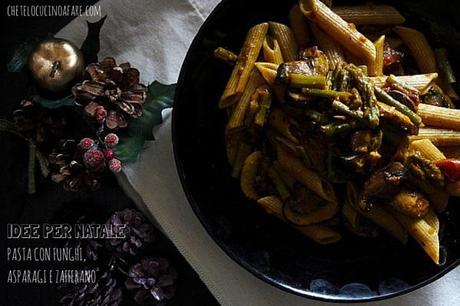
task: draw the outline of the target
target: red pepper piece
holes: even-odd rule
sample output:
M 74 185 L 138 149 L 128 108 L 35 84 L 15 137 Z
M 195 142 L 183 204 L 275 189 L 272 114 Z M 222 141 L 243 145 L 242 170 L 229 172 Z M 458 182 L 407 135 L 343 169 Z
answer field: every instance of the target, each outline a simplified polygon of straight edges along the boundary
M 441 160 L 435 163 L 440 168 L 443 173 L 451 182 L 455 182 L 460 180 L 460 160 L 458 159 L 444 159 L 446 160 Z

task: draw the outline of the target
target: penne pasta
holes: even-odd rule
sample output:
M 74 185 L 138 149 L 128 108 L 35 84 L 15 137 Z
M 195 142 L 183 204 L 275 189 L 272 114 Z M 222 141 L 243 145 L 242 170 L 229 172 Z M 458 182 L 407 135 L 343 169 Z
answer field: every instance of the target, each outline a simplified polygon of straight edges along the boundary
M 410 143 L 408 149 L 408 154 L 413 154 L 417 152 L 423 157 L 431 161 L 435 162 L 446 159 L 445 155 L 428 139 L 420 139 L 422 140 L 417 140 Z M 430 202 L 437 212 L 443 212 L 446 208 L 448 204 L 449 199 L 449 195 L 442 189 L 438 188 L 434 186 L 423 184 L 425 185 L 418 187 L 421 189 L 429 196 Z
M 337 242 L 341 239 L 341 234 L 327 226 L 321 225 L 309 225 L 311 226 L 294 227 L 303 234 L 317 243 L 322 244 L 329 244 Z M 285 221 L 282 211 L 283 203 L 278 197 L 274 196 L 270 196 L 259 199 L 257 202 L 267 213 L 271 214 L 284 221 Z
M 327 7 L 331 7 L 333 3 L 333 0 L 319 0 L 327 6 Z
M 263 52 L 265 61 L 278 65 L 284 62 L 280 47 L 278 41 L 270 36 L 266 36 L 266 38 L 263 44 Z
M 239 146 L 240 141 L 241 143 L 242 134 L 241 129 L 239 130 L 235 130 L 228 133 L 226 133 L 225 140 L 226 150 L 228 162 L 232 167 L 235 161 Z
M 369 62 L 368 67 L 368 75 L 371 76 L 382 76 L 383 74 L 384 49 L 385 37 L 385 35 L 382 35 L 381 37 L 374 42 L 374 44 L 376 51 L 376 57 L 374 61 Z
M 246 87 L 255 63 L 258 57 L 267 32 L 269 27 L 268 23 L 262 23 L 255 26 L 249 30 L 242 48 L 229 80 L 223 93 L 219 101 L 219 107 L 224 108 L 234 104 L 238 101 Z
M 257 62 L 255 65 L 258 70 L 264 79 L 269 85 L 273 85 L 275 82 L 277 75 L 278 65 L 273 63 L 263 62 Z
M 336 202 L 336 198 L 334 190 L 330 183 L 320 178 L 318 174 L 304 166 L 303 162 L 294 156 L 283 149 L 278 144 L 277 149 L 277 154 L 278 160 L 282 168 L 290 175 L 306 187 L 314 192 L 319 196 L 325 200 L 329 202 Z
M 292 124 L 292 119 L 279 108 L 274 108 L 269 117 L 268 123 L 270 127 L 274 129 L 275 131 L 289 140 L 295 144 L 299 144 L 299 140 L 292 134 L 290 128 Z
M 298 51 L 299 49 L 296 40 L 292 31 L 289 27 L 283 24 L 274 22 L 269 22 L 270 30 L 272 34 L 274 39 L 277 40 L 280 46 L 284 61 L 287 62 L 293 61 L 297 59 Z
M 258 194 L 256 186 L 255 186 L 258 169 L 263 158 L 263 153 L 260 151 L 255 151 L 248 156 L 245 160 L 242 169 L 240 182 L 241 188 L 246 197 L 253 200 L 257 200 L 261 197 Z
M 313 34 L 321 50 L 324 52 L 328 59 L 330 69 L 335 69 L 339 65 L 345 62 L 345 56 L 341 48 L 330 36 L 325 33 L 315 25 L 312 25 L 311 28 Z
M 316 243 L 324 245 L 331 244 L 338 242 L 342 237 L 340 233 L 330 227 L 323 225 L 310 225 L 312 226 L 298 227 L 297 229 L 306 236 L 316 242 Z
M 460 130 L 460 109 L 453 109 L 442 107 L 435 106 L 421 103 L 418 108 L 418 113 L 422 120 L 425 125 L 443 128 L 449 129 Z
M 385 230 L 389 234 L 404 244 L 406 244 L 408 240 L 408 233 L 402 226 L 395 218 L 392 214 L 379 205 L 374 205 L 371 210 L 365 211 L 358 207 L 359 195 L 356 190 L 356 189 L 350 182 L 347 186 L 347 200 L 353 208 L 354 208 L 364 217 L 370 220 Z
M 317 208 L 306 214 L 300 214 L 290 213 L 288 209 L 285 213 L 286 218 L 290 220 L 294 224 L 301 226 L 307 226 L 319 223 L 328 220 L 332 218 L 336 215 L 339 210 L 339 208 L 336 202 L 327 202 L 326 205 Z
M 302 13 L 298 5 L 294 5 L 291 9 L 289 13 L 289 17 L 290 25 L 298 46 L 301 48 L 306 48 L 310 40 L 308 27 L 306 18 Z
M 438 217 L 434 211 L 430 209 L 428 213 L 424 216 L 425 221 L 430 225 L 430 227 L 434 229 L 437 234 L 439 234 L 440 226 L 439 218 Z
M 393 29 L 401 38 L 411 53 L 421 73 L 433 73 L 437 71 L 436 58 L 433 50 L 429 44 L 424 34 L 417 30 L 406 27 L 398 26 Z
M 416 152 L 420 153 L 421 156 L 435 162 L 437 161 L 446 159 L 446 156 L 428 139 L 423 139 L 419 140 L 413 141 L 409 144 L 408 150 L 409 154 L 412 154 Z
M 374 61 L 376 57 L 376 52 L 374 44 L 358 31 L 354 25 L 348 23 L 321 2 L 317 0 L 300 0 L 299 3 L 300 8 L 303 14 L 324 31 L 329 34 L 338 42 L 342 44 L 348 51 L 354 54 L 367 62 Z
M 396 25 L 401 24 L 405 22 L 405 18 L 393 7 L 388 5 L 381 5 L 365 4 L 367 5 L 343 6 L 337 6 L 333 7 L 333 11 L 347 22 L 352 23 L 359 25 Z
M 251 100 L 258 87 L 264 84 L 264 81 L 257 69 L 253 69 L 250 76 L 246 87 L 240 99 L 236 105 L 231 115 L 227 124 L 226 131 L 228 132 L 235 129 L 241 128 L 244 124 L 244 120 Z
M 368 4 L 332 7 L 332 0 L 300 0 L 289 11 L 289 25 L 271 21 L 253 26 L 248 32 L 238 55 L 222 47 L 214 50 L 214 56 L 234 66 L 218 105 L 226 111 L 225 144 L 232 177 L 238 178 L 243 195 L 318 244 L 330 244 L 342 239 L 335 227 L 345 225 L 351 233 L 364 237 L 376 237 L 383 230 L 405 245 L 411 235 L 434 263 L 439 264 L 440 250 L 439 240 L 440 226 L 439 214 L 445 211 L 451 196 L 460 196 L 460 184 L 457 180 L 458 160 L 446 160 L 446 156 L 460 159 L 460 111 L 449 97 L 459 99 L 452 85 L 457 82 L 445 49 L 432 50 L 423 32 L 403 26 L 405 19 L 393 6 Z M 413 54 L 406 66 L 400 59 L 406 55 L 395 50 L 402 47 Z M 399 74 L 412 70 L 412 59 L 418 67 L 418 74 L 396 76 L 384 70 Z M 346 198 L 340 202 L 337 195 L 343 191 L 346 182 Z
M 421 95 L 427 92 L 433 83 L 434 80 L 437 79 L 438 75 L 437 73 L 431 73 L 427 74 L 412 75 L 400 76 L 394 77 L 400 82 L 406 84 L 411 87 L 415 88 L 420 91 Z M 386 84 L 388 76 L 378 76 L 376 77 L 372 77 L 370 78 L 376 86 L 382 87 Z
M 245 142 L 241 142 L 238 146 L 232 169 L 232 177 L 235 178 L 239 178 L 245 161 L 247 157 L 251 154 L 252 150 L 253 149 L 251 145 Z
M 399 221 L 406 229 L 409 233 L 418 243 L 425 251 L 435 264 L 439 264 L 439 239 L 438 234 L 435 228 L 430 225 L 434 223 L 431 219 L 429 224 L 425 218 L 418 219 L 412 218 L 399 213 L 394 213 L 395 216 Z
M 457 131 L 446 129 L 428 128 L 420 128 L 418 135 L 410 136 L 410 140 L 413 141 L 421 139 L 429 139 L 434 145 L 443 147 L 444 146 L 460 146 L 460 131 Z
M 378 234 L 376 230 L 374 223 L 369 224 L 364 222 L 369 220 L 366 219 L 354 208 L 347 202 L 345 202 L 341 209 L 343 219 L 345 224 L 350 231 L 359 236 L 368 237 L 374 237 Z
M 391 37 L 387 37 L 386 39 L 386 43 L 388 43 L 388 44 L 392 49 L 396 49 L 400 47 L 403 43 L 403 41 L 399 38 Z
M 435 55 L 438 68 L 440 76 L 439 80 L 439 84 L 445 94 L 450 98 L 456 100 L 460 99 L 458 95 L 452 85 L 452 83 L 456 83 L 456 78 L 452 67 L 448 58 L 447 50 L 443 48 L 439 49 L 435 49 Z

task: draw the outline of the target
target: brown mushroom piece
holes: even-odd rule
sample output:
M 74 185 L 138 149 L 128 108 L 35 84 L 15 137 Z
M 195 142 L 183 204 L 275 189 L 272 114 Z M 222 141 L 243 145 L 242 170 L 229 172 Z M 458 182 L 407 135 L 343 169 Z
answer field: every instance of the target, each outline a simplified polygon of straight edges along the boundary
M 417 191 L 406 188 L 404 188 L 398 193 L 397 193 L 391 201 L 390 204 L 394 209 L 401 213 L 410 217 L 420 218 L 427 214 L 429 210 L 430 206 L 429 202 L 424 195 Z
M 376 132 L 371 130 L 362 130 L 354 133 L 351 137 L 351 148 L 353 153 L 360 154 L 367 154 L 373 151 L 378 150 L 381 145 L 382 141 L 382 133 L 380 130 Z
M 365 182 L 364 187 L 360 201 L 358 202 L 359 206 L 363 211 L 367 211 L 371 209 L 372 198 L 388 200 L 395 196 L 400 191 L 402 184 L 406 177 L 406 169 L 403 164 L 397 162 L 393 162 L 383 169 L 377 171 Z
M 407 159 L 407 168 L 409 171 L 409 178 L 416 184 L 429 184 L 440 188 L 444 187 L 445 183 L 445 179 L 443 174 L 439 167 L 434 163 L 430 160 L 423 157 L 419 154 L 412 154 Z
M 453 108 L 455 108 L 455 106 L 449 97 L 443 93 L 442 89 L 437 85 L 433 84 L 429 91 L 421 97 L 422 103 L 440 107 Z
M 320 50 L 315 46 L 304 50 L 300 55 L 300 59 L 301 59 L 307 62 L 311 65 L 314 70 L 315 74 L 323 75 L 327 74 L 330 68 L 328 59 L 326 55 Z

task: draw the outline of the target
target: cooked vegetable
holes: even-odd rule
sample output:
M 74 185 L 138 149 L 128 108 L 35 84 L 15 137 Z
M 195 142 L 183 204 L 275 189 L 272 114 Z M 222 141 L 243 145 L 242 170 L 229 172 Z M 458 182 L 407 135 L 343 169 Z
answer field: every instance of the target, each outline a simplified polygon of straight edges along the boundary
M 446 177 L 446 178 L 452 182 L 455 182 L 460 180 L 460 160 L 458 159 L 445 159 L 440 161 L 436 162 L 436 166 L 438 166 Z
M 455 106 L 451 100 L 447 95 L 445 95 L 441 88 L 435 84 L 433 85 L 432 85 L 428 92 L 421 97 L 422 101 L 422 103 L 434 106 L 440 107 L 451 108 L 455 108 Z
M 400 129 L 406 132 L 410 135 L 416 135 L 418 132 L 418 128 L 410 119 L 410 118 L 399 111 L 394 107 L 377 101 L 378 110 L 379 108 L 380 118 L 386 126 L 396 130 Z
M 410 119 L 416 126 L 420 126 L 422 122 L 421 118 L 414 112 L 408 107 L 402 103 L 398 101 L 392 97 L 382 89 L 378 87 L 375 87 L 375 91 L 377 96 L 381 99 L 382 102 L 394 107 L 399 111 L 410 118 Z
M 405 20 L 393 7 L 379 6 L 376 15 L 373 6 L 366 5 L 369 15 L 348 6 L 345 11 L 366 24 L 357 29 L 319 0 L 301 0 L 290 12 L 291 27 L 275 22 L 262 23 L 250 30 L 221 100 L 220 107 L 228 106 L 229 120 L 225 132 L 227 153 L 234 177 L 240 177 L 241 188 L 247 197 L 258 202 L 265 210 L 292 225 L 317 243 L 324 244 L 338 241 L 341 236 L 332 228 L 343 222 L 350 231 L 360 236 L 375 237 L 379 227 L 403 243 L 407 243 L 409 233 L 435 262 L 439 263 L 439 220 L 436 214 L 446 210 L 450 195 L 460 196 L 460 160 L 445 157 L 460 157 L 455 151 L 460 148 L 460 112 L 449 98 L 457 96 L 452 86 L 456 80 L 444 49 L 433 52 L 423 32 L 402 26 L 392 28 L 375 26 L 394 23 L 381 17 L 386 14 L 401 23 Z M 229 62 L 234 62 L 234 55 L 224 49 L 218 49 L 215 54 Z M 337 196 L 347 182 L 346 200 L 342 205 Z M 308 29 L 312 29 L 313 39 L 322 49 L 309 45 Z M 412 56 L 406 61 L 406 51 Z M 445 146 L 451 146 L 447 155 Z
M 335 99 L 336 98 L 343 99 L 345 100 L 350 98 L 352 93 L 341 91 L 327 90 L 323 89 L 307 88 L 303 88 L 301 92 L 308 96 L 312 96 Z
M 218 47 L 218 48 L 214 50 L 214 56 L 230 64 L 235 64 L 238 58 L 238 56 L 232 52 L 224 48 L 220 47 Z
M 424 216 L 428 213 L 429 207 L 429 203 L 427 199 L 420 193 L 416 191 L 404 188 L 394 197 L 390 203 L 390 205 L 400 212 L 410 217 L 420 218 Z
M 412 154 L 407 159 L 407 166 L 410 173 L 412 177 L 417 179 L 423 182 L 431 184 L 437 187 L 444 187 L 444 176 L 439 167 L 434 163 L 418 154 Z

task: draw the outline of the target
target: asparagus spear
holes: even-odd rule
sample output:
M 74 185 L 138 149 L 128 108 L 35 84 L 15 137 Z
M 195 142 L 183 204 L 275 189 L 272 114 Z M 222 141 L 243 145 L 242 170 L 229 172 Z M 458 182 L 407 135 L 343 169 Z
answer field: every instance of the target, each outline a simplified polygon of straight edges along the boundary
M 375 91 L 377 95 L 381 100 L 384 103 L 394 107 L 399 111 L 410 118 L 410 119 L 416 126 L 420 126 L 422 122 L 421 118 L 414 112 L 408 107 L 395 99 L 392 97 L 382 89 L 378 87 L 375 86 Z
M 302 91 L 306 95 L 333 99 L 335 98 L 346 99 L 350 98 L 351 94 L 349 92 L 343 91 L 339 91 L 324 89 L 307 88 L 303 88 Z
M 295 87 L 302 88 L 306 87 L 321 88 L 325 88 L 326 84 L 326 79 L 324 76 L 320 75 L 307 75 L 296 73 L 292 73 L 288 75 L 288 82 L 290 86 Z
M 214 50 L 214 55 L 215 57 L 224 61 L 230 64 L 234 65 L 236 62 L 238 58 L 238 56 L 234 53 L 229 50 L 226 49 L 221 47 L 218 47 L 218 48 Z
M 355 80 L 360 91 L 363 99 L 363 108 L 364 118 L 369 126 L 369 127 L 374 128 L 379 125 L 379 113 L 378 109 L 376 105 L 377 99 L 375 95 L 374 88 L 375 87 L 363 73 L 362 70 L 355 66 L 350 64 L 345 68 L 351 75 Z

